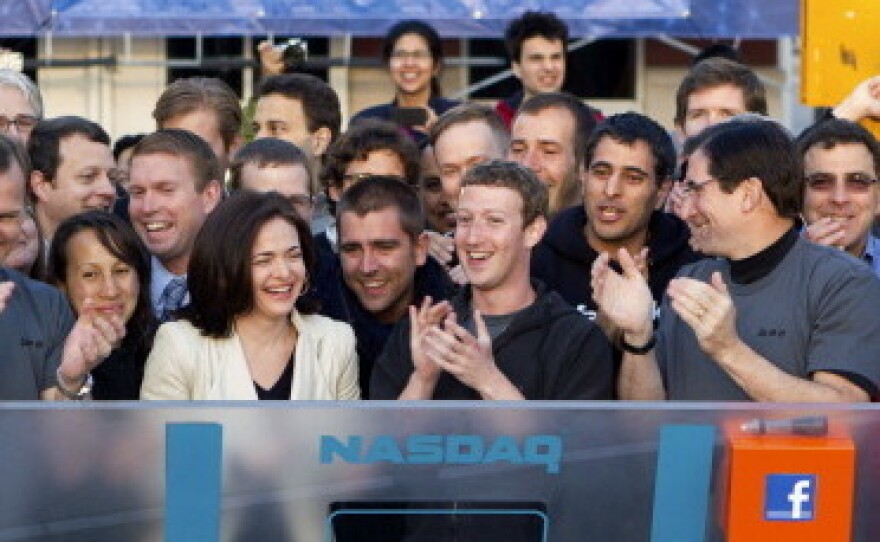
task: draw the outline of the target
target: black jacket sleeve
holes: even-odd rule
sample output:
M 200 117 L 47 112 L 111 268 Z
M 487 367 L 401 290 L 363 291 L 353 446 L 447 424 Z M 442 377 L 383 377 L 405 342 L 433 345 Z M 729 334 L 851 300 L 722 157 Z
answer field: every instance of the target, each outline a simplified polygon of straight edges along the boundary
M 399 397 L 406 385 L 414 369 L 411 356 L 409 336 L 410 332 L 409 317 L 404 317 L 394 328 L 382 352 L 376 361 L 372 371 L 368 399 L 377 400 L 395 400 Z

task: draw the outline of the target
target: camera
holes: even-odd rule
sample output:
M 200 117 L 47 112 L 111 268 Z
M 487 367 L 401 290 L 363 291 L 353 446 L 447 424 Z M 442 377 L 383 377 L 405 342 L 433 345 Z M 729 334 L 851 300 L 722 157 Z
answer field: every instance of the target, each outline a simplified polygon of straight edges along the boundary
M 285 73 L 293 72 L 300 68 L 306 61 L 308 57 L 308 44 L 304 39 L 298 38 L 292 38 L 274 47 L 281 53 Z

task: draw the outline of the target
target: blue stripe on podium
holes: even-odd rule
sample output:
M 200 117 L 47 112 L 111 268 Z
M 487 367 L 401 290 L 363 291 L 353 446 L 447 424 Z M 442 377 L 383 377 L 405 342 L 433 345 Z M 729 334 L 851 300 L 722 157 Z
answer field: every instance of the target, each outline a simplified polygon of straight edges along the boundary
M 166 427 L 166 484 L 165 517 L 165 542 L 215 542 L 219 540 L 220 528 L 220 512 L 222 481 L 222 426 L 214 423 L 168 423 Z
M 682 425 L 665 425 L 661 430 L 655 485 L 651 542 L 705 542 L 707 536 L 710 486 L 712 474 L 712 462 L 716 431 L 714 426 Z

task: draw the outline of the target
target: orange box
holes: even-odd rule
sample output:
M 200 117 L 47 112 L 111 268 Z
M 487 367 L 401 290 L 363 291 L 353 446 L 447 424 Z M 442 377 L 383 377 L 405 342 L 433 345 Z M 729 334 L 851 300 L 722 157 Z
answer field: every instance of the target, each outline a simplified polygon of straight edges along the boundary
M 773 435 L 750 435 L 742 432 L 737 425 L 726 430 L 728 443 L 727 458 L 728 474 L 726 500 L 726 529 L 728 542 L 812 542 L 849 542 L 851 538 L 854 491 L 855 447 L 850 437 L 841 433 L 820 437 Z

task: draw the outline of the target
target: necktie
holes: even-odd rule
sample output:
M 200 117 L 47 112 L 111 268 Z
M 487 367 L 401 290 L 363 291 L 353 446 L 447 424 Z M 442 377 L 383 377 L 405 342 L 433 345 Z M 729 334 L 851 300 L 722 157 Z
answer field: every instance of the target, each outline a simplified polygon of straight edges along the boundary
M 170 320 L 173 312 L 181 307 L 187 294 L 187 286 L 186 277 L 174 277 L 164 288 L 159 300 L 160 312 L 159 318 L 161 322 L 166 322 Z

